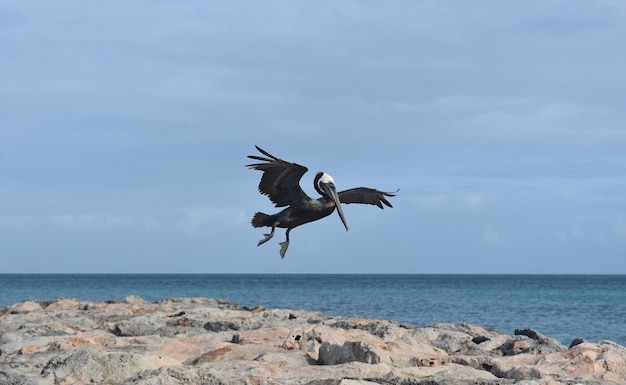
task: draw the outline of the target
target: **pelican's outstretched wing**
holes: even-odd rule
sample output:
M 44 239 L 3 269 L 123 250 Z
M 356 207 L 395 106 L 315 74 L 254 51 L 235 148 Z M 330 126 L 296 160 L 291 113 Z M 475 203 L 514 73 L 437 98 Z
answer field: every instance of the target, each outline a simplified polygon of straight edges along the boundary
M 257 146 L 254 147 L 268 158 L 252 155 L 247 156 L 249 158 L 263 162 L 246 165 L 251 169 L 259 170 L 263 172 L 258 188 L 260 193 L 268 196 L 271 201 L 278 207 L 288 206 L 294 203 L 302 201 L 309 198 L 300 186 L 299 182 L 302 177 L 308 170 L 306 167 L 293 163 L 287 162 L 272 155 Z
M 393 207 L 385 197 L 392 197 L 396 195 L 397 191 L 392 193 L 379 191 L 375 189 L 363 187 L 356 188 L 345 190 L 338 193 L 341 203 L 349 204 L 352 203 L 368 204 L 375 205 L 382 209 L 384 204 L 389 207 Z

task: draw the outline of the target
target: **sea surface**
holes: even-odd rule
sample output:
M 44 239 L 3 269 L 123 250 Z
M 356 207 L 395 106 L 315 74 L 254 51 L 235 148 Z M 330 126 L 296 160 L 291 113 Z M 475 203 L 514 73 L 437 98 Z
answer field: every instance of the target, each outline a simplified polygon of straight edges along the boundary
M 16 274 L 0 274 L 0 308 L 27 300 L 43 300 L 59 298 L 72 298 L 94 301 L 121 299 L 131 294 L 153 301 L 171 297 L 205 297 L 218 298 L 244 305 L 262 306 L 270 308 L 305 309 L 338 316 L 356 315 L 423 326 L 438 323 L 468 323 L 510 334 L 517 328 L 532 328 L 569 346 L 572 339 L 581 338 L 594 342 L 607 339 L 626 346 L 626 275 L 217 275 L 191 274 L 179 275 L 61 274 L 44 275 Z

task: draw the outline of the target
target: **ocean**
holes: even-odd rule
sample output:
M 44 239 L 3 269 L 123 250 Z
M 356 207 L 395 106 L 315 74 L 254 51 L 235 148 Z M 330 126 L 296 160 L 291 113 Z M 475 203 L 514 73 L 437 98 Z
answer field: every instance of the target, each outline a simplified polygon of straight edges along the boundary
M 338 316 L 358 315 L 364 317 L 389 320 L 419 326 L 432 325 L 436 323 L 468 323 L 512 334 L 516 328 L 532 328 L 568 346 L 574 338 L 583 338 L 594 343 L 607 338 L 626 347 L 626 275 L 274 275 L 233 275 L 189 274 L 178 275 L 142 274 L 0 274 L 0 308 L 27 300 L 43 300 L 59 298 L 74 298 L 93 301 L 121 299 L 131 294 L 153 301 L 171 297 L 205 297 L 218 298 L 243 305 L 262 306 L 270 308 L 305 309 Z

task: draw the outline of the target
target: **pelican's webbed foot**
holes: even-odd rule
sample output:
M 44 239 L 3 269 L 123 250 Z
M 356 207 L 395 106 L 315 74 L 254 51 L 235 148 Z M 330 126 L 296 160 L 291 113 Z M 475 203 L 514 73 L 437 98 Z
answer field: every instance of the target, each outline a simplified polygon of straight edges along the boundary
M 275 228 L 273 225 L 271 232 L 268 234 L 264 234 L 265 238 L 259 241 L 257 245 L 258 246 L 259 246 L 265 243 L 271 239 L 273 237 Z
M 291 229 L 287 229 L 286 234 L 286 241 L 284 242 L 279 243 L 281 247 L 280 252 L 281 259 L 282 258 L 284 258 L 288 247 L 289 245 L 289 233 Z
M 284 242 L 279 243 L 281 247 L 280 251 L 280 255 L 282 259 L 283 257 L 284 259 L 289 243 L 288 241 Z

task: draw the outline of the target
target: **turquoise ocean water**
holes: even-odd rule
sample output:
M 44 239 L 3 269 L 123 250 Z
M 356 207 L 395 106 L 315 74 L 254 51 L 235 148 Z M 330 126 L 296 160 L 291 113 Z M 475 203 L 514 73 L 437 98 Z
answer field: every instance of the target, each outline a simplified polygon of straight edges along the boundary
M 305 309 L 341 316 L 353 315 L 404 322 L 414 325 L 431 325 L 437 323 L 469 323 L 511 334 L 518 328 L 532 328 L 567 345 L 575 338 L 580 337 L 595 342 L 606 338 L 626 346 L 626 276 L 622 275 L 206 275 L 160 275 L 56 274 L 50 275 L 0 274 L 0 307 L 27 300 L 43 300 L 61 297 L 95 301 L 123 298 L 131 294 L 153 301 L 171 297 L 205 297 L 218 298 L 244 305 L 260 305 L 269 308 Z

